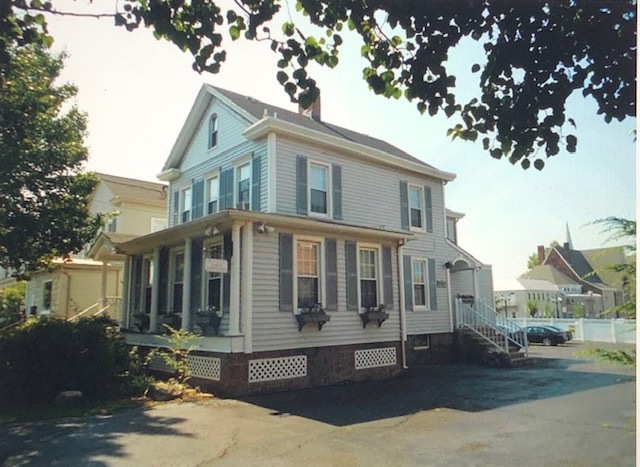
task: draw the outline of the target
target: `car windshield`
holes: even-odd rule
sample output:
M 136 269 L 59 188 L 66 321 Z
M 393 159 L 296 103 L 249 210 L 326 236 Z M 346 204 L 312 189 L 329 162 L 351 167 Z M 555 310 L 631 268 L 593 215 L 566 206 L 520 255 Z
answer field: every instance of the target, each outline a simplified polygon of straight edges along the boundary
M 552 331 L 564 332 L 564 331 L 554 326 L 545 326 L 549 329 L 554 330 Z

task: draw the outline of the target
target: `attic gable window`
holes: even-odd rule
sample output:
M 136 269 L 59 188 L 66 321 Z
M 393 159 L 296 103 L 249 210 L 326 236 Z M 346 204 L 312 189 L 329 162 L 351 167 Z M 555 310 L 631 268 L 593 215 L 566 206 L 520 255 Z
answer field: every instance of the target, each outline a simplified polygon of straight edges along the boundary
M 210 117 L 209 124 L 209 149 L 213 148 L 217 146 L 218 138 L 218 118 L 216 114 L 214 114 Z

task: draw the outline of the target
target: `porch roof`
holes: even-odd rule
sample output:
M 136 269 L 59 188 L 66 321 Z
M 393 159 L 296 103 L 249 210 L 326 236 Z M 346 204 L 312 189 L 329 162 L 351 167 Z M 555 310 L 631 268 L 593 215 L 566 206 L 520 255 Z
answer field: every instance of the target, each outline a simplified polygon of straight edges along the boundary
M 173 245 L 178 244 L 187 238 L 210 236 L 215 228 L 219 233 L 229 230 L 233 224 L 248 222 L 264 224 L 275 229 L 307 229 L 319 234 L 335 235 L 345 237 L 354 236 L 371 240 L 400 242 L 409 240 L 415 237 L 414 233 L 391 229 L 369 227 L 345 223 L 333 220 L 278 214 L 229 209 L 218 213 L 208 215 L 190 222 L 162 230 L 115 245 L 117 252 L 124 254 L 138 254 L 160 246 Z

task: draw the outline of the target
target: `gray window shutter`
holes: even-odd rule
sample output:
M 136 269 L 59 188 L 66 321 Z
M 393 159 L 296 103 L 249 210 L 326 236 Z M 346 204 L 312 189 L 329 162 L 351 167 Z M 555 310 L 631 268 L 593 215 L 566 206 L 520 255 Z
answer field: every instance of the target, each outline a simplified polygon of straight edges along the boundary
M 384 305 L 388 308 L 393 309 L 393 290 L 392 267 L 392 253 L 390 247 L 383 247 L 382 252 L 382 274 L 384 293 Z
M 173 194 L 173 206 L 172 225 L 174 226 L 178 225 L 179 221 L 180 209 L 180 190 L 176 190 Z
M 406 181 L 400 181 L 400 204 L 401 224 L 401 228 L 405 230 L 410 230 L 409 217 L 408 187 Z
M 252 161 L 252 181 L 251 210 L 256 211 L 260 211 L 261 209 L 261 156 L 254 154 Z
M 342 203 L 342 185 L 341 166 L 333 164 L 332 169 L 332 190 L 333 212 L 333 218 L 337 220 L 343 220 Z
M 424 189 L 425 203 L 425 208 L 426 228 L 427 232 L 433 232 L 433 223 L 432 200 L 432 194 L 431 187 L 425 185 Z
M 201 181 L 194 182 L 192 186 L 192 219 L 196 219 L 203 216 L 204 198 L 204 180 L 199 180 Z
M 223 239 L 223 259 L 227 260 L 228 266 L 228 272 L 223 274 L 223 284 L 222 305 L 224 313 L 229 313 L 230 307 L 230 282 L 231 262 L 231 258 L 233 250 L 233 245 L 231 232 L 229 232 L 224 234 Z
M 221 172 L 220 177 L 220 191 L 219 198 L 220 210 L 229 209 L 234 208 L 234 168 L 230 168 L 226 170 Z
M 279 256 L 280 260 L 279 283 L 279 303 L 280 311 L 293 312 L 293 238 L 291 234 L 279 233 Z
M 337 240 L 329 238 L 325 240 L 326 266 L 326 309 L 330 311 L 338 311 L 338 285 L 337 262 Z
M 301 215 L 307 215 L 307 207 L 308 203 L 307 198 L 307 157 L 297 155 L 296 164 L 296 185 L 297 189 L 296 194 L 296 205 L 297 213 Z
M 404 285 L 405 305 L 405 311 L 413 311 L 413 294 L 412 271 L 412 260 L 410 255 L 404 255 L 403 258 Z
M 191 261 L 191 277 L 190 310 L 183 310 L 183 312 L 190 312 L 194 311 L 201 306 L 202 281 L 203 267 L 202 263 L 203 257 L 203 238 L 195 238 L 192 240 Z
M 437 310 L 437 287 L 436 276 L 435 259 L 428 259 L 428 276 L 429 284 L 430 310 Z
M 357 249 L 356 242 L 352 241 L 345 241 L 346 284 L 347 304 L 347 310 L 354 311 L 358 311 L 359 308 L 358 303 L 358 292 L 357 269 Z

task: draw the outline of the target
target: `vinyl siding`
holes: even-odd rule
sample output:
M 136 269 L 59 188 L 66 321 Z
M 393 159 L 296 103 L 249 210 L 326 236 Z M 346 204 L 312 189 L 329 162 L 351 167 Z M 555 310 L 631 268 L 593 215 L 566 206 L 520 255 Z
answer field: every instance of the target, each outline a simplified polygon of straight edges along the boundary
M 399 341 L 399 325 L 398 290 L 396 280 L 393 288 L 394 306 L 392 310 L 388 310 L 390 317 L 380 328 L 371 323 L 364 330 L 358 312 L 346 311 L 346 284 L 344 238 L 337 238 L 338 304 L 338 311 L 330 312 L 331 320 L 319 331 L 313 325 L 307 325 L 299 333 L 296 319 L 292 312 L 279 311 L 279 248 L 277 235 L 255 235 L 254 240 L 253 263 L 254 267 L 253 282 L 254 303 L 253 310 L 253 351 L 259 351 L 340 345 L 346 344 Z M 392 274 L 397 278 L 397 257 L 392 252 Z M 313 235 L 313 232 L 290 232 L 296 235 Z

